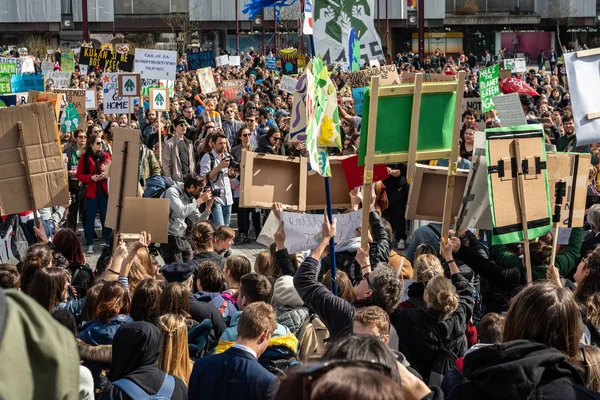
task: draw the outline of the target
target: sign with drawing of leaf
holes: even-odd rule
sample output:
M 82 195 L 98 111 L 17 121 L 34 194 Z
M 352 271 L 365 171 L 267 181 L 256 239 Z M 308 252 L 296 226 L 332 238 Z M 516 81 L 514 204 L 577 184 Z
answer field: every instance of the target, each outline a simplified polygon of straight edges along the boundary
M 169 111 L 169 97 L 167 88 L 151 88 L 150 91 L 150 111 Z
M 61 131 L 66 132 L 73 132 L 77 129 L 81 122 L 81 118 L 77 109 L 72 103 L 68 103 L 62 115 Z
M 118 92 L 121 97 L 139 97 L 141 89 L 141 78 L 140 74 L 119 74 L 118 81 Z

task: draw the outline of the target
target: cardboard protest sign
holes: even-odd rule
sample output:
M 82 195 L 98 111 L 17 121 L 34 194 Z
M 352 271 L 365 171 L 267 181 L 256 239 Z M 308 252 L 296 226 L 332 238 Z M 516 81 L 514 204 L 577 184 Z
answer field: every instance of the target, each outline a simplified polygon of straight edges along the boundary
M 2 95 L 4 96 L 0 96 L 0 108 L 15 106 L 17 105 L 17 96 L 15 95 Z
M 294 75 L 298 74 L 298 68 L 297 49 L 293 48 L 287 49 L 280 49 L 280 57 L 282 61 L 282 73 L 285 75 Z
M 71 80 L 72 72 L 54 71 L 49 71 L 45 73 L 45 85 L 49 85 L 55 88 L 69 88 Z
M 217 91 L 212 71 L 212 68 L 203 68 L 198 71 L 198 77 L 201 88 L 202 93 L 209 94 Z
M 74 53 L 63 53 L 61 57 L 61 68 L 63 72 L 67 72 L 71 73 L 75 72 L 75 64 Z
M 281 83 L 279 88 L 283 91 L 292 94 L 295 92 L 297 84 L 298 84 L 298 80 L 291 77 L 287 75 L 283 75 L 282 78 Z
M 511 93 L 509 94 L 493 97 L 493 102 L 503 127 L 527 125 L 519 97 L 518 93 Z
M 59 116 L 63 101 L 63 95 L 58 93 L 46 92 L 40 92 L 31 90 L 28 96 L 27 103 L 51 102 L 55 115 L 55 119 L 58 121 Z
M 21 92 L 19 93 L 15 93 L 15 94 L 17 98 L 17 105 L 26 104 L 28 104 L 28 100 L 29 92 Z
M 303 74 L 298 81 L 293 96 L 293 102 L 291 112 L 291 116 L 288 143 L 304 143 L 306 139 L 306 105 L 305 100 L 307 87 L 306 74 Z
M 131 234 L 139 233 L 144 231 L 150 234 L 154 243 L 168 243 L 168 233 L 170 206 L 170 200 L 162 198 L 147 198 L 123 197 L 123 207 L 121 214 L 120 232 Z
M 11 84 L 11 74 L 5 73 L 0 73 L 0 94 L 8 94 L 12 93 Z
M 85 104 L 86 110 L 96 110 L 97 108 L 97 101 L 96 94 L 95 90 L 86 90 L 85 97 Z
M 547 153 L 547 162 L 548 184 L 550 199 L 550 207 L 554 216 L 558 217 L 555 207 L 556 205 L 556 199 L 557 183 L 561 182 L 564 184 L 562 196 L 563 198 L 559 219 L 559 228 L 568 228 L 583 227 L 585 220 L 585 212 L 587 192 L 588 176 L 591 163 L 591 154 L 566 153 L 558 152 L 556 153 Z
M 37 208 L 56 206 L 67 206 L 69 199 L 69 194 L 62 152 L 51 103 L 45 102 L 0 109 L 0 155 L 0 216 L 27 211 L 33 209 L 32 197 Z M 22 131 L 25 142 L 25 155 L 21 143 L 18 122 L 22 123 Z M 27 162 L 33 193 L 30 193 L 26 171 L 25 158 Z
M 54 63 L 49 61 L 42 61 L 41 65 L 41 69 L 43 72 L 48 71 L 53 71 L 54 69 Z M 0 64 L 0 68 L 1 66 L 3 64 Z M 1 71 L 1 67 L 0 69 Z M 16 68 L 15 69 L 16 71 Z
M 24 75 L 12 75 L 11 80 L 12 93 L 27 92 L 30 90 L 44 91 L 44 78 L 42 74 L 26 74 Z
M 518 242 L 524 240 L 523 221 L 527 226 L 527 237 L 531 239 L 541 236 L 550 230 L 551 224 L 551 216 L 544 142 L 544 133 L 542 125 L 527 125 L 525 126 L 495 128 L 486 130 L 486 153 L 488 157 L 488 184 L 493 227 L 493 235 L 492 244 L 504 244 Z M 523 175 L 519 175 L 518 170 L 522 169 Z M 522 184 L 523 190 L 518 187 Z M 522 216 L 526 218 L 524 222 Z
M 409 196 L 406 211 L 406 219 L 415 219 L 442 222 L 448 172 L 448 167 L 441 167 L 416 164 L 414 180 L 410 186 Z M 457 169 L 455 179 L 451 215 L 451 219 L 458 216 L 461 203 L 468 176 L 468 170 Z
M 0 62 L 0 73 L 5 74 L 11 74 L 9 75 L 17 74 L 17 65 L 14 63 L 4 63 Z M 2 61 L 1 57 L 0 61 Z
M 487 170 L 487 159 L 485 151 L 485 132 L 476 132 L 474 141 L 472 162 L 463 195 L 457 222 L 457 230 L 462 227 L 489 230 L 493 230 L 488 191 Z
M 234 66 L 240 66 L 241 64 L 240 56 L 229 56 L 229 65 Z
M 479 81 L 480 85 L 479 89 L 482 102 L 482 112 L 484 113 L 494 108 L 494 104 L 492 98 L 500 95 L 499 80 L 498 71 L 500 70 L 498 65 L 480 69 L 480 74 Z
M 150 91 L 150 108 L 149 106 L 150 111 L 159 111 L 157 112 L 165 111 L 169 111 L 170 107 L 170 99 L 168 93 L 168 89 L 164 88 L 151 88 Z
M 141 74 L 141 77 L 148 78 L 174 80 L 176 76 L 177 60 L 177 51 L 172 51 L 154 50 L 135 48 L 135 60 L 134 71 Z
M 401 81 L 395 65 L 387 65 L 380 67 L 357 71 L 348 74 L 347 83 L 353 88 L 361 88 L 369 86 L 371 81 L 371 76 L 379 76 L 380 78 L 381 85 L 392 85 L 399 84 Z
M 285 236 L 285 246 L 290 254 L 314 249 L 318 245 L 321 240 L 321 233 L 324 216 L 317 214 L 309 214 L 286 212 L 282 212 L 280 218 L 284 224 Z M 359 236 L 358 229 L 361 225 L 361 215 L 362 211 L 358 210 L 350 213 L 342 214 L 335 214 L 333 217 L 337 220 L 335 242 L 340 243 Z
M 271 56 L 267 56 L 265 59 L 266 67 L 269 70 L 277 70 L 277 61 L 276 57 Z
M 364 166 L 358 166 L 358 155 L 354 155 L 352 156 L 341 159 L 341 163 L 346 181 L 348 192 L 358 187 L 362 187 L 364 183 Z M 375 165 L 373 171 L 373 181 L 375 182 L 383 180 L 389 176 L 386 165 Z
M 124 73 L 118 75 L 118 93 L 123 97 L 139 97 L 141 92 L 141 81 L 140 74 L 128 74 Z
M 597 100 L 597 94 L 600 89 L 600 78 L 597 73 L 600 68 L 600 54 L 596 48 L 591 50 L 564 54 L 567 72 L 568 84 L 572 107 L 576 134 L 577 134 L 577 145 L 586 145 L 600 141 L 600 105 Z
M 423 82 L 441 82 L 452 81 L 456 80 L 456 75 L 436 74 L 425 73 L 423 76 Z M 402 84 L 411 83 L 415 83 L 415 73 L 410 73 L 406 72 L 401 75 L 400 79 Z
M 525 58 L 515 58 L 511 59 L 503 59 L 504 69 L 510 69 L 513 73 L 518 72 L 525 72 L 527 71 L 527 67 Z
M 126 128 L 115 128 L 112 149 L 112 155 L 110 173 L 109 198 L 105 226 L 115 229 L 121 228 L 118 224 L 119 211 L 118 208 L 123 206 L 123 199 L 127 197 L 137 197 L 139 181 L 138 177 L 140 137 L 139 130 L 135 130 Z M 125 156 L 125 148 L 127 148 L 127 152 Z M 124 192 L 120 192 L 122 186 Z M 124 232 L 127 233 L 137 233 L 135 232 Z
M 351 207 L 350 198 L 346 180 L 341 178 L 344 176 L 344 168 L 342 164 L 342 160 L 347 157 L 337 157 L 333 156 L 328 159 L 331 172 L 330 187 L 332 208 L 336 209 L 347 208 Z M 307 170 L 308 172 L 305 196 L 306 210 L 323 210 L 327 208 L 324 177 L 314 171 Z
M 76 128 L 85 129 L 85 123 L 86 109 L 85 105 L 86 101 L 86 94 L 84 89 L 56 89 L 55 92 L 64 94 L 65 98 L 65 113 L 69 103 L 73 105 L 79 115 L 79 125 L 73 128 L 73 132 Z
M 509 69 L 500 69 L 499 72 L 499 78 L 500 80 L 506 78 L 510 78 L 512 75 L 512 71 Z
M 117 71 L 119 70 L 129 72 L 133 72 L 134 64 L 134 56 L 127 53 L 120 54 L 107 49 L 101 50 L 82 46 L 80 50 L 79 60 L 79 64 L 86 65 L 93 68 L 98 67 L 103 70 L 108 67 L 111 71 Z
M 187 53 L 187 61 L 189 70 L 197 70 L 202 68 L 211 67 L 216 67 L 215 60 L 215 55 L 213 50 L 207 50 L 209 51 L 193 52 Z
M 118 90 L 118 73 L 104 73 L 102 77 L 103 85 L 103 111 L 106 113 L 113 113 L 117 114 L 130 112 L 130 108 L 129 103 L 131 99 L 130 97 L 120 97 Z
M 226 99 L 230 100 L 241 99 L 244 94 L 244 80 L 226 80 L 222 82 L 223 96 Z
M 35 61 L 34 57 L 30 56 L 26 56 L 28 57 L 22 57 L 22 59 L 21 74 L 30 73 L 35 73 Z
M 474 110 L 476 115 L 475 120 L 476 124 L 480 130 L 484 130 L 486 127 L 486 120 L 485 116 L 482 112 L 482 104 L 480 98 L 464 98 L 462 104 L 462 114 L 468 109 Z
M 227 65 L 229 64 L 229 56 L 227 55 L 220 55 L 222 56 L 217 56 L 215 60 L 216 61 L 216 65 L 217 67 Z

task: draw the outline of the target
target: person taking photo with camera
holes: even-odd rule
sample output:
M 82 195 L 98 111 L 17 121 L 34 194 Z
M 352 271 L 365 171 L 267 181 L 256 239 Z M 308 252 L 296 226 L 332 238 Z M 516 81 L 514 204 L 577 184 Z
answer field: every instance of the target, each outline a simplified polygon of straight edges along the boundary
M 236 174 L 234 170 L 237 164 L 231 155 L 226 151 L 228 142 L 227 136 L 223 132 L 218 132 L 210 138 L 213 145 L 213 150 L 205 154 L 200 161 L 200 175 L 206 179 L 207 183 L 211 188 L 212 194 L 214 198 L 214 203 L 212 207 L 212 218 L 215 226 L 229 226 L 233 200 L 230 177 Z
M 205 186 L 205 179 L 199 176 L 193 174 L 188 176 L 183 184 L 176 184 L 170 187 L 165 191 L 164 198 L 169 199 L 170 203 L 169 223 L 168 232 L 168 243 L 160 246 L 159 251 L 164 260 L 165 264 L 171 264 L 175 262 L 187 262 L 191 260 L 193 256 L 193 251 L 190 244 L 185 236 L 187 227 L 186 219 L 193 224 L 200 221 L 208 220 L 213 203 L 213 198 L 209 187 Z M 203 204 L 205 204 L 205 209 L 202 213 L 199 208 Z

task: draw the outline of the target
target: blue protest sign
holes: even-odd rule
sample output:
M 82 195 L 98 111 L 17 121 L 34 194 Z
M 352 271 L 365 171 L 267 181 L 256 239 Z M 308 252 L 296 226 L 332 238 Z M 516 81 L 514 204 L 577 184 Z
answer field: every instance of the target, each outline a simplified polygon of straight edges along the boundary
M 215 58 L 215 53 L 211 49 L 206 51 L 197 52 L 191 53 L 187 53 L 187 57 L 188 67 L 189 70 L 197 70 L 202 68 L 211 67 L 216 67 Z
M 356 114 L 360 116 L 362 116 L 363 112 L 363 103 L 364 91 L 364 87 L 360 87 L 362 88 L 352 88 L 352 92 L 353 98 L 355 102 L 355 106 Z
M 24 92 L 29 92 L 29 90 L 41 91 L 42 93 L 44 90 L 44 78 L 42 74 L 25 74 L 23 75 L 13 75 L 11 81 L 12 91 L 13 93 Z
M 4 95 L 0 96 L 0 108 L 14 106 L 16 106 L 17 100 L 17 96 L 15 95 Z
M 266 68 L 269 70 L 277 70 L 277 59 L 274 57 L 266 57 L 265 62 L 266 60 Z

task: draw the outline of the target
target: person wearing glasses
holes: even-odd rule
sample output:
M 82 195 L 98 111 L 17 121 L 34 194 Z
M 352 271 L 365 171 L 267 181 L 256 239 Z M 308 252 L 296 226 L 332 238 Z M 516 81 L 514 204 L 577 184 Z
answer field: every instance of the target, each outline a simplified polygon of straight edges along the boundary
M 92 134 L 88 140 L 85 153 L 80 157 L 77 169 L 76 176 L 79 181 L 86 186 L 84 197 L 85 199 L 85 213 L 88 217 L 85 221 L 84 227 L 87 243 L 87 254 L 93 254 L 94 223 L 96 212 L 99 211 L 103 232 L 107 245 L 111 233 L 111 229 L 106 227 L 105 224 L 108 202 L 108 185 L 107 174 L 103 167 L 111 161 L 110 154 L 102 150 L 103 142 L 98 134 Z
M 230 144 L 233 147 L 236 143 L 236 137 L 239 131 L 244 125 L 244 123 L 238 119 L 237 112 L 237 105 L 232 102 L 226 105 L 224 116 L 222 123 L 223 132 L 226 134 Z
M 186 120 L 182 117 L 178 117 L 173 121 L 174 135 L 165 142 L 163 149 L 162 160 L 163 176 L 168 177 L 178 182 L 183 182 L 187 176 L 194 172 L 194 153 L 192 141 L 185 137 L 187 126 Z
M 258 136 L 258 146 L 255 151 L 258 153 L 272 154 L 279 155 L 285 155 L 285 149 L 282 143 L 283 137 L 281 132 L 276 128 L 270 128 L 265 136 Z
M 86 144 L 87 136 L 84 130 L 78 129 L 74 131 L 75 142 L 67 145 L 64 151 L 67 166 L 69 190 L 71 201 L 67 218 L 66 226 L 77 232 L 77 227 L 78 213 L 82 222 L 85 226 L 84 198 L 84 194 L 82 190 L 82 186 L 76 176 L 78 165 Z

